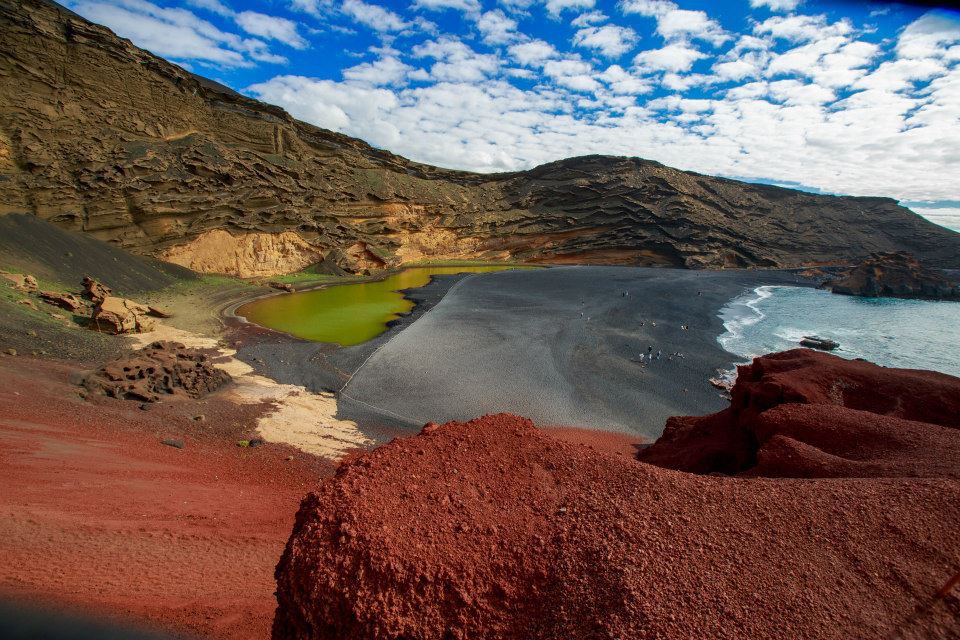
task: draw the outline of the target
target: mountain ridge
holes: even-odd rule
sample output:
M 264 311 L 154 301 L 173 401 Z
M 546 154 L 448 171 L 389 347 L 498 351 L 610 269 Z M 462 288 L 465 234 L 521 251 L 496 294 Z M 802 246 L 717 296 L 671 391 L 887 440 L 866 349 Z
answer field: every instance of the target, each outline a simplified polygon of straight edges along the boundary
M 86 232 L 136 253 L 158 257 L 198 270 L 257 276 L 297 270 L 326 258 L 353 272 L 429 259 L 488 259 L 551 263 L 587 263 L 677 266 L 693 268 L 784 267 L 845 263 L 873 252 L 907 250 L 936 266 L 960 266 L 960 234 L 938 227 L 886 198 L 823 195 L 682 171 L 635 157 L 589 155 L 559 160 L 524 171 L 488 174 L 446 169 L 412 161 L 352 137 L 296 120 L 285 109 L 255 100 L 155 56 L 48 0 L 0 1 L 0 25 L 6 36 L 0 44 L 0 213 L 31 213 L 67 229 Z

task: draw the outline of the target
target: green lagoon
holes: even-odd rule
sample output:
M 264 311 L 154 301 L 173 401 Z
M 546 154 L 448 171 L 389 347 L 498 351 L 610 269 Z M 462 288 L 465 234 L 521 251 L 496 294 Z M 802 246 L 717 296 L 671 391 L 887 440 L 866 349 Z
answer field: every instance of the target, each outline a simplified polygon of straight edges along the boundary
M 376 337 L 387 329 L 387 323 L 410 311 L 415 304 L 404 298 L 400 290 L 425 286 L 433 275 L 499 271 L 518 267 L 502 265 L 479 266 L 446 266 L 409 268 L 379 281 L 337 285 L 292 294 L 272 296 L 246 304 L 237 309 L 236 313 L 251 322 L 307 340 L 336 343 L 345 346 L 357 345 Z

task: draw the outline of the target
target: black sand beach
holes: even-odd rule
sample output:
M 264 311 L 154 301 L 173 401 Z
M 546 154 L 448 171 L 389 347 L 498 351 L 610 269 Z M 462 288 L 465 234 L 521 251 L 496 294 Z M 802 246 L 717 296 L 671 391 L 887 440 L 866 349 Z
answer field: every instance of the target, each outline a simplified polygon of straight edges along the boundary
M 349 348 L 304 341 L 249 325 L 239 325 L 239 357 L 280 382 L 302 385 L 314 391 L 338 391 L 339 418 L 354 420 L 370 436 L 379 441 L 394 433 L 417 429 L 426 422 L 466 419 L 490 412 L 507 411 L 529 416 L 541 424 L 598 428 L 654 439 L 670 415 L 705 413 L 722 408 L 726 402 L 707 380 L 720 368 L 728 368 L 735 360 L 716 341 L 724 329 L 717 313 L 735 296 L 763 284 L 803 284 L 794 271 L 696 271 L 675 269 L 612 267 L 560 267 L 547 269 L 435 277 L 428 286 L 407 292 L 418 306 L 377 339 Z M 640 363 L 651 346 L 654 360 Z

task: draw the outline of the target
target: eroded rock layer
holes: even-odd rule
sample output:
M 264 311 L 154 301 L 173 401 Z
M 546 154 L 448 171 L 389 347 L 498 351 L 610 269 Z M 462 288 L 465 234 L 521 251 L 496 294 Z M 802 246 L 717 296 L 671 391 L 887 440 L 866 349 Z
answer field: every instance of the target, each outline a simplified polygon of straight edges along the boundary
M 565 160 L 520 173 L 484 175 L 445 170 L 412 162 L 351 138 L 297 121 L 281 109 L 254 101 L 166 62 L 46 0 L 0 1 L 0 213 L 32 213 L 66 228 L 84 231 L 139 253 L 166 257 L 198 269 L 259 276 L 295 270 L 320 255 L 354 271 L 428 258 L 505 258 L 556 263 L 661 264 L 692 267 L 775 266 L 844 262 L 875 251 L 908 250 L 939 266 L 958 266 L 960 235 L 929 223 L 889 199 L 832 197 L 687 173 L 636 158 L 590 156 Z M 210 246 L 232 246 L 237 258 L 210 255 Z M 262 257 L 252 262 L 247 253 L 256 244 Z M 282 240 L 266 242 L 263 234 L 285 234 Z

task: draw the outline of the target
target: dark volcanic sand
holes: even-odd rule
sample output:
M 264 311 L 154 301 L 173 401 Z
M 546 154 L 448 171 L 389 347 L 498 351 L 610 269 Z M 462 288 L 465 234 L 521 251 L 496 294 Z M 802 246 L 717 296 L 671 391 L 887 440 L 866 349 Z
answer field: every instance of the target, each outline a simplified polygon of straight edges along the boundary
M 122 623 L 112 637 L 137 637 L 125 628 L 151 626 L 202 637 L 231 639 L 268 637 L 275 604 L 273 572 L 303 493 L 333 471 L 332 464 L 277 444 L 248 449 L 235 446 L 238 439 L 250 437 L 260 406 L 236 406 L 213 395 L 201 401 L 162 402 L 143 412 L 137 402 L 97 397 L 85 402 L 78 397 L 76 365 L 0 356 L 0 562 L 0 627 L 0 637 L 14 629 L 13 623 L 31 624 L 48 623 L 39 637 L 67 637 L 58 617 L 47 619 L 43 612 L 68 607 L 92 621 Z M 164 438 L 184 439 L 186 447 L 179 450 L 159 443 Z M 96 627 L 93 622 L 75 623 L 65 620 L 71 632 Z M 192 419 L 202 413 L 205 421 Z
M 539 270 L 508 271 L 463 278 L 432 310 L 379 347 L 341 391 L 338 401 L 341 416 L 365 425 L 382 423 L 414 429 L 429 421 L 466 420 L 486 413 L 502 411 L 528 416 L 539 424 L 558 424 L 626 432 L 652 441 L 659 435 L 669 415 L 709 413 L 727 405 L 707 380 L 720 368 L 729 367 L 735 359 L 716 342 L 724 327 L 717 314 L 733 297 L 762 284 L 801 284 L 794 273 L 778 271 L 737 271 L 711 272 L 656 268 L 568 267 Z M 637 361 L 649 346 L 663 352 L 662 359 L 644 367 Z M 670 358 L 675 351 L 685 357 Z

